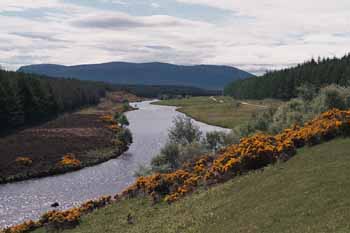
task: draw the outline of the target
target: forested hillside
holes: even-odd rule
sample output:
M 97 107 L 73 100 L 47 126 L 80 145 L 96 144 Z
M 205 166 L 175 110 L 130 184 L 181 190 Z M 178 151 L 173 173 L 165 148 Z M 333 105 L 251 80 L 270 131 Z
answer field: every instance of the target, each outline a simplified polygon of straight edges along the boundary
M 273 98 L 284 99 L 289 99 L 297 96 L 298 87 L 305 85 L 314 86 L 312 87 L 319 88 L 331 84 L 337 84 L 343 86 L 349 85 L 350 75 L 350 54 L 341 58 L 325 59 L 312 60 L 292 68 L 286 69 L 279 71 L 269 72 L 261 77 L 254 77 L 234 82 L 225 88 L 225 93 L 236 98 L 255 99 Z
M 83 106 L 95 104 L 99 102 L 100 98 L 104 96 L 108 87 L 106 84 L 95 82 L 82 81 L 71 79 L 56 79 L 30 74 L 4 71 L 0 70 L 0 133 L 4 130 L 11 128 L 34 123 L 54 116 L 60 113 L 74 110 Z
M 117 91 L 126 91 L 135 95 L 148 98 L 176 98 L 179 96 L 212 96 L 221 95 L 223 91 L 215 90 L 210 90 L 187 86 L 171 86 L 149 85 L 118 85 L 114 84 L 113 89 Z

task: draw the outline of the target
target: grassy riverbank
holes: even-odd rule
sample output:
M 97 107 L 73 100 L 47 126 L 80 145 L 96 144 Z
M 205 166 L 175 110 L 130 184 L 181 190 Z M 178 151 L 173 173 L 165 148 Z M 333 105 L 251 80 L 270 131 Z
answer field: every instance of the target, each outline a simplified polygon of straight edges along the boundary
M 114 92 L 107 95 L 98 106 L 83 109 L 77 112 L 63 115 L 55 119 L 38 126 L 25 129 L 4 137 L 0 138 L 0 183 L 4 183 L 18 181 L 33 178 L 48 176 L 76 170 L 103 162 L 118 156 L 128 149 L 128 145 L 121 143 L 116 144 L 115 139 L 118 131 L 111 129 L 111 122 L 106 122 L 103 118 L 107 115 L 112 115 L 116 112 L 122 112 L 127 110 L 123 102 L 125 100 L 135 101 L 140 99 L 135 96 L 126 93 Z M 71 158 L 65 160 L 64 157 Z
M 188 115 L 197 120 L 210 124 L 224 127 L 229 128 L 233 128 L 246 122 L 247 122 L 253 113 L 263 110 L 269 107 L 278 106 L 281 101 L 273 100 L 249 101 L 245 101 L 239 102 L 235 100 L 230 97 L 220 97 L 194 97 L 182 99 L 177 99 L 163 100 L 155 103 L 155 104 L 162 105 L 175 106 L 179 107 L 178 111 L 182 112 Z
M 137 233 L 141 232 L 158 233 L 182 232 L 186 233 L 239 232 L 349 232 L 350 202 L 348 195 L 350 191 L 350 182 L 348 178 L 350 174 L 350 139 L 338 139 L 315 147 L 300 149 L 297 155 L 288 162 L 266 168 L 262 171 L 253 172 L 207 190 L 201 190 L 171 205 L 165 204 L 159 204 L 152 206 L 148 200 L 142 199 L 125 200 L 109 206 L 83 217 L 80 226 L 74 229 L 63 231 L 67 233 L 101 233 L 114 232 Z M 127 223 L 128 213 L 132 216 L 133 225 Z M 44 233 L 45 229 L 38 229 L 35 233 Z

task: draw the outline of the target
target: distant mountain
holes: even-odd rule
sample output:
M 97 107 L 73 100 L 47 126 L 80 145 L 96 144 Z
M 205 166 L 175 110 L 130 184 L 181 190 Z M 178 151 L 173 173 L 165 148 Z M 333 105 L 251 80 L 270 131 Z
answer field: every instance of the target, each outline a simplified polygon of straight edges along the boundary
M 223 89 L 225 86 L 233 81 L 254 76 L 251 74 L 233 67 L 225 66 L 204 65 L 188 66 L 176 65 L 164 63 L 137 63 L 115 62 L 109 63 L 71 66 L 46 64 L 23 66 L 18 70 L 19 72 L 32 73 L 56 77 L 76 78 L 84 80 L 104 81 L 105 82 L 120 84 L 160 85 L 192 86 L 212 90 Z

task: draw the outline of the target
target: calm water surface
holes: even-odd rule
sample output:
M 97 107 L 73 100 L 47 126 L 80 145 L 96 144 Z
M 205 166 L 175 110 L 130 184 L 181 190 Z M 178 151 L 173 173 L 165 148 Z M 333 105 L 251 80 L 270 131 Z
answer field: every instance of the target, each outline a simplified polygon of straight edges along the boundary
M 134 104 L 140 109 L 126 114 L 130 122 L 130 129 L 133 133 L 134 141 L 129 150 L 120 157 L 96 166 L 87 168 L 74 172 L 56 176 L 31 180 L 10 184 L 0 185 L 0 229 L 6 226 L 19 223 L 31 219 L 36 219 L 45 212 L 52 209 L 50 205 L 55 202 L 59 202 L 62 209 L 70 208 L 89 199 L 94 199 L 104 195 L 113 195 L 121 191 L 134 182 L 134 173 L 140 165 L 148 165 L 153 157 L 159 153 L 161 147 L 165 144 L 168 130 L 172 125 L 172 121 L 174 117 L 181 114 L 173 107 L 151 105 L 149 101 Z M 201 129 L 204 132 L 224 129 L 199 122 L 195 122 Z

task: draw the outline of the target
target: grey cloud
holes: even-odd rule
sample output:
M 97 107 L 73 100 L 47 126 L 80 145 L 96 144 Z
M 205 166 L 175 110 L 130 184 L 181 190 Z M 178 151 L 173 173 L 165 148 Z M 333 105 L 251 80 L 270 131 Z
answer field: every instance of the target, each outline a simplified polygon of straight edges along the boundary
M 11 65 L 17 65 L 28 64 L 32 64 L 38 61 L 41 62 L 45 61 L 45 60 L 49 59 L 49 56 L 28 55 L 27 55 L 17 55 L 13 56 L 9 59 L 0 59 L 0 63 Z
M 173 48 L 169 46 L 152 45 L 147 45 L 143 47 L 156 50 L 172 50 Z
M 84 28 L 89 28 L 112 29 L 122 29 L 139 28 L 156 27 L 158 26 L 169 27 L 185 25 L 190 22 L 185 22 L 185 21 L 166 16 L 160 16 L 162 15 L 157 16 L 141 17 L 134 17 L 126 15 L 122 15 L 106 16 L 105 17 L 98 15 L 99 16 L 89 17 L 73 21 L 72 24 L 74 26 Z
M 90 18 L 92 19 L 87 19 L 76 21 L 72 24 L 79 27 L 88 28 L 116 28 L 130 28 L 145 27 L 146 25 L 147 24 L 138 21 L 124 18 L 116 17 L 111 17 L 113 18 L 98 19 Z
M 43 40 L 51 42 L 68 42 L 70 41 L 55 38 L 55 36 L 53 35 L 51 35 L 33 32 L 14 32 L 9 34 L 14 35 L 27 38 Z
M 228 64 L 226 65 L 231 65 L 242 69 L 247 71 L 251 73 L 259 76 L 264 74 L 269 71 L 279 70 L 288 67 L 292 67 L 297 65 L 298 63 L 254 63 L 237 63 L 233 64 Z
M 340 37 L 350 37 L 350 32 L 343 32 L 339 33 L 334 33 L 333 36 Z

